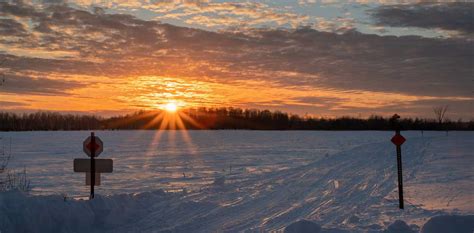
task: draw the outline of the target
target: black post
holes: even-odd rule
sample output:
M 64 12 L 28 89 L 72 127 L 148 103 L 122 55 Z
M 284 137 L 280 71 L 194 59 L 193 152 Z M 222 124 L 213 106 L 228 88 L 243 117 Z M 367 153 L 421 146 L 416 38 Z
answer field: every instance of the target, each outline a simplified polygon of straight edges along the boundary
M 400 209 L 404 209 L 403 190 L 403 184 L 402 167 L 401 148 L 401 144 L 404 142 L 394 142 L 395 145 L 396 143 L 397 164 L 398 179 L 398 183 L 399 203 L 399 207 Z M 396 132 L 395 137 L 400 137 L 401 135 L 400 134 L 401 126 L 398 120 L 401 117 L 397 114 L 395 114 L 391 117 L 390 121 L 392 125 Z
M 91 149 L 90 147 L 91 153 L 91 174 L 90 179 L 91 177 L 90 186 L 90 200 L 94 198 L 94 194 L 95 178 L 95 158 L 94 160 L 95 155 L 95 151 L 96 147 L 95 142 L 95 137 L 94 132 L 91 132 Z
M 400 144 L 396 146 L 397 160 L 398 179 L 399 203 L 399 207 L 400 209 L 404 209 L 403 189 L 403 184 L 402 167 L 401 148 Z M 397 129 L 396 132 L 397 135 L 401 134 L 400 133 L 400 129 Z

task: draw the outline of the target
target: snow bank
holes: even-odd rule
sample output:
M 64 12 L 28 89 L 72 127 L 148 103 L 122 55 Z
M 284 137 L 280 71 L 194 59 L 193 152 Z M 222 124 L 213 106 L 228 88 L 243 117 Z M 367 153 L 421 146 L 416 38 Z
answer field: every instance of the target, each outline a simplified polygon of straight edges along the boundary
M 21 192 L 10 191 L 10 192 L 0 193 L 0 230 L 3 232 L 83 232 L 88 230 L 93 223 L 91 209 L 86 204 L 86 202 L 64 202 L 62 197 L 58 196 L 28 197 Z
M 421 233 L 474 233 L 474 215 L 463 216 L 453 215 L 448 215 L 446 216 L 437 216 L 430 219 L 425 223 L 420 232 Z M 285 228 L 284 233 L 330 233 L 355 232 L 339 229 L 327 229 L 321 228 L 321 226 L 311 221 L 305 220 L 301 220 L 291 224 Z M 405 221 L 397 220 L 389 225 L 385 230 L 381 231 L 380 230 L 368 231 L 369 232 L 394 233 L 418 233 L 418 229 L 415 225 L 409 226 Z
M 387 233 L 416 233 L 416 231 L 410 228 L 405 222 L 400 220 L 396 220 L 394 223 L 390 224 L 386 230 L 382 232 Z
M 212 217 L 206 214 L 219 209 L 219 205 L 202 201 L 196 202 L 183 200 L 183 195 L 179 193 L 169 193 L 160 190 L 136 194 L 125 194 L 109 196 L 97 196 L 93 201 L 77 200 L 65 200 L 63 196 L 58 195 L 42 196 L 32 196 L 16 191 L 0 193 L 0 232 L 85 232 L 93 233 L 98 232 L 213 232 L 213 227 L 206 224 L 208 220 L 218 220 L 207 218 Z M 421 233 L 472 233 L 474 229 L 474 215 L 462 216 L 435 216 L 422 227 Z M 335 228 L 331 229 L 323 228 L 317 223 L 306 220 L 300 220 L 289 225 L 285 228 L 284 233 L 335 233 L 360 232 L 361 228 L 341 229 Z M 365 232 L 398 233 L 417 233 L 419 230 L 398 219 L 384 230 L 373 229 Z M 229 211 L 228 215 L 235 214 Z
M 306 220 L 300 220 L 298 221 L 293 223 L 288 226 L 284 229 L 284 233 L 351 233 L 351 231 L 350 231 L 334 228 L 326 229 L 328 228 L 323 228 L 318 224 L 314 222 Z
M 317 224 L 311 221 L 305 220 L 301 220 L 291 224 L 285 228 L 284 233 L 320 233 L 321 231 L 321 227 Z
M 422 228 L 421 233 L 474 233 L 474 215 L 463 216 L 453 215 L 449 215 L 447 216 L 437 216 L 432 218 L 427 222 L 425 224 Z
M 138 194 L 125 194 L 110 196 L 97 196 L 92 201 L 78 200 L 64 200 L 63 196 L 58 195 L 44 196 L 32 196 L 16 191 L 0 193 L 0 232 L 116 232 L 147 232 L 142 228 L 165 230 L 172 229 L 185 219 L 190 219 L 198 213 L 216 207 L 207 203 L 185 202 L 179 202 L 180 194 L 166 193 L 159 190 Z M 182 229 L 186 231 L 190 229 Z

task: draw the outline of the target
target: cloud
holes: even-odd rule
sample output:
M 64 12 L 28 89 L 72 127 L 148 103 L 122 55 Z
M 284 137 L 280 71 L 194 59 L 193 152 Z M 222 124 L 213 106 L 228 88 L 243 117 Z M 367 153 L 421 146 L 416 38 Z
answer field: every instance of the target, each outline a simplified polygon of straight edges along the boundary
M 0 18 L 0 35 L 5 36 L 13 36 L 17 37 L 18 36 L 22 36 L 26 35 L 26 31 L 21 23 L 17 22 L 16 20 L 10 19 L 4 19 Z
M 184 8 L 183 5 L 173 5 L 171 10 L 165 12 L 161 9 L 157 9 L 159 13 L 164 14 L 156 18 L 160 20 L 167 19 L 180 19 L 189 24 L 205 26 L 211 28 L 260 26 L 267 25 L 285 26 L 294 28 L 303 25 L 308 25 L 311 21 L 309 16 L 297 14 L 284 9 L 277 9 L 266 4 L 258 2 L 214 2 L 202 3 L 199 4 L 187 5 Z M 155 8 L 147 6 L 151 9 Z
M 472 35 L 474 32 L 474 23 L 473 19 L 474 11 L 474 2 L 456 2 L 454 3 L 423 3 L 411 5 L 397 5 L 381 6 L 371 11 L 371 13 L 377 25 L 396 27 L 416 27 L 430 29 L 439 29 L 455 31 L 465 35 Z
M 15 40 L 0 40 L 0 59 L 6 59 L 5 67 L 11 74 L 26 74 L 15 76 L 7 92 L 16 93 L 64 94 L 68 91 L 80 88 L 90 88 L 88 82 L 95 77 L 104 77 L 103 81 L 95 80 L 105 88 L 116 80 L 115 90 L 124 88 L 123 79 L 131 77 L 166 77 L 203 82 L 207 85 L 225 86 L 218 95 L 202 101 L 207 103 L 211 102 L 243 104 L 253 101 L 242 95 L 252 88 L 259 88 L 250 94 L 258 93 L 260 99 L 272 104 L 283 102 L 288 105 L 318 107 L 309 97 L 324 100 L 322 104 L 333 104 L 333 109 L 366 109 L 367 111 L 420 100 L 440 101 L 445 100 L 473 101 L 472 92 L 473 57 L 473 42 L 460 39 L 437 39 L 412 36 L 383 36 L 363 34 L 353 30 L 347 30 L 343 33 L 321 32 L 308 27 L 289 29 L 265 28 L 215 32 L 192 28 L 180 27 L 155 21 L 148 21 L 124 14 L 112 14 L 99 10 L 89 11 L 77 9 L 64 5 L 37 7 L 21 3 L 15 4 L 1 3 L 3 17 L 20 23 L 24 27 L 18 31 L 27 34 Z M 125 92 L 120 100 L 151 98 L 156 95 L 151 91 L 142 90 L 136 98 L 128 98 Z M 166 90 L 170 82 L 161 83 L 160 91 Z M 31 72 L 37 77 L 51 77 L 40 79 L 28 77 Z M 7 22 L 15 28 L 22 28 L 11 21 Z M 187 100 L 200 97 L 188 95 Z M 340 20 L 350 25 L 351 20 Z M 234 86 L 237 91 L 228 91 Z M 148 96 L 138 96 L 144 93 Z
M 43 77 L 31 77 L 24 75 L 8 74 L 10 75 L 6 75 L 5 81 L 0 89 L 2 93 L 20 94 L 43 95 L 68 95 L 68 90 L 72 90 L 77 88 L 84 87 L 84 85 L 78 82 L 74 81 L 59 80 L 55 80 Z
M 355 20 L 352 18 L 345 18 L 339 17 L 335 19 L 329 20 L 322 17 L 316 17 L 316 22 L 313 26 L 313 28 L 320 31 L 324 31 L 338 33 L 342 33 L 350 31 L 355 30 Z
M 5 101 L 0 101 L 0 105 L 2 108 L 9 109 L 14 108 L 23 107 L 27 106 L 27 104 L 15 102 Z
M 328 4 L 351 4 L 355 3 L 362 4 L 381 4 L 385 5 L 404 4 L 413 4 L 430 2 L 433 3 L 447 3 L 456 2 L 460 0 L 428 0 L 430 1 L 424 0 L 299 0 L 298 2 L 301 4 L 317 3 Z

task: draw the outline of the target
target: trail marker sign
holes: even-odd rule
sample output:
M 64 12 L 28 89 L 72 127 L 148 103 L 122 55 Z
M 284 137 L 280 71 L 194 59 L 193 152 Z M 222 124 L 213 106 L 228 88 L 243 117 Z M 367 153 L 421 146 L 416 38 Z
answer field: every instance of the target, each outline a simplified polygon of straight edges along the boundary
M 111 159 L 95 159 L 95 172 L 98 173 L 112 173 L 113 171 L 113 160 Z M 86 159 L 78 158 L 79 159 L 74 159 L 74 172 L 85 172 L 90 173 L 91 171 L 91 161 L 90 159 Z
M 100 173 L 109 173 L 113 172 L 113 159 L 96 159 L 97 156 L 103 152 L 103 143 L 100 138 L 95 136 L 94 132 L 91 132 L 91 136 L 88 137 L 83 143 L 83 150 L 91 159 L 84 159 L 78 158 L 73 160 L 73 168 L 74 172 L 86 172 L 86 185 L 90 185 L 90 199 L 94 198 L 94 185 L 100 185 Z
M 397 133 L 393 136 L 391 140 L 393 144 L 395 144 L 397 146 L 401 146 L 406 140 L 400 133 L 399 131 L 398 133 Z
M 95 156 L 93 157 L 98 157 L 103 151 L 103 144 L 102 140 L 98 137 L 95 137 L 94 143 L 92 139 L 93 136 L 89 136 L 83 143 L 83 150 L 90 158 L 92 153 L 92 150 L 95 150 Z

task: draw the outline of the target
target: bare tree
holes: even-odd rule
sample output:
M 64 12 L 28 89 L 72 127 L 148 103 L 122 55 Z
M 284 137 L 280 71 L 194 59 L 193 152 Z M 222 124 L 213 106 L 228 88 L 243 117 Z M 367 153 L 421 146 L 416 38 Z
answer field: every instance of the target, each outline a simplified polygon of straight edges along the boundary
M 11 148 L 9 153 L 5 149 L 5 145 L 4 141 L 5 141 L 3 137 L 0 137 L 0 191 L 4 189 L 3 188 L 6 184 L 7 183 L 6 176 L 7 171 L 6 171 L 8 163 L 10 159 L 11 155 Z
M 11 156 L 11 142 L 10 144 L 10 150 L 8 153 L 6 150 L 4 141 L 5 141 L 3 137 L 0 137 L 0 174 L 4 173 L 5 171 Z M 9 140 L 11 141 L 11 139 Z
M 436 117 L 436 119 L 440 125 L 442 124 L 445 119 L 445 116 L 448 109 L 448 105 L 444 105 L 446 106 L 441 106 L 435 107 L 434 106 L 433 111 Z
M 26 168 L 23 169 L 23 171 L 19 171 L 8 169 L 8 163 L 11 158 L 11 137 L 9 143 L 9 149 L 7 153 L 6 146 L 6 142 L 5 138 L 0 137 L 0 192 L 11 190 L 17 190 L 26 192 L 30 191 L 30 181 L 27 175 Z

